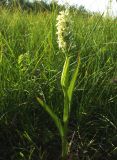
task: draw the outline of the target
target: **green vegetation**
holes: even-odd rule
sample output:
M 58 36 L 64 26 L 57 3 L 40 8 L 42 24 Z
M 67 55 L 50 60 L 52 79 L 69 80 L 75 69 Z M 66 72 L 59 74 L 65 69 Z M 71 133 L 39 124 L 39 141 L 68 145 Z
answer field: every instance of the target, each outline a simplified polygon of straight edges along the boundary
M 59 160 L 61 156 L 61 142 L 59 134 L 53 122 L 50 117 L 39 104 L 36 97 L 38 97 L 51 107 L 52 110 L 62 119 L 64 102 L 62 88 L 60 84 L 61 74 L 64 65 L 65 55 L 58 49 L 56 30 L 56 18 L 58 14 L 58 10 L 46 11 L 37 13 L 25 11 L 17 8 L 13 10 L 1 7 L 0 10 L 0 144 L 2 147 L 0 150 L 0 160 Z M 69 159 L 90 160 L 112 160 L 116 159 L 117 153 L 117 85 L 116 81 L 117 73 L 117 20 L 103 19 L 100 15 L 82 14 L 75 11 L 71 10 L 72 20 L 72 24 L 74 39 L 76 46 L 76 50 L 71 55 L 71 63 L 69 69 L 69 75 L 72 76 L 76 67 L 76 61 L 78 53 L 80 53 L 80 64 L 79 73 L 76 82 L 75 90 L 72 98 L 71 111 L 68 127 L 69 152 Z

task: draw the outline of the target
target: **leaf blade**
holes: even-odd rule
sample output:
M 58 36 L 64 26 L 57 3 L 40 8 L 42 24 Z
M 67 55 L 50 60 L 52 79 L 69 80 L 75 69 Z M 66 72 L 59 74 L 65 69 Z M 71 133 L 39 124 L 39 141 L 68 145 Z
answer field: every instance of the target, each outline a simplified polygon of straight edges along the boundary
M 45 103 L 38 97 L 37 96 L 37 100 L 39 103 L 51 117 L 56 125 L 56 126 L 58 129 L 60 133 L 60 134 L 62 138 L 64 134 L 63 127 L 60 120 L 57 116 L 46 103 Z
M 68 57 L 67 56 L 64 64 L 62 73 L 61 78 L 61 86 L 64 88 L 66 88 L 68 83 L 68 77 L 69 73 L 68 75 L 69 69 L 70 58 Z
M 72 79 L 68 88 L 68 93 L 69 101 L 71 102 L 74 89 L 76 81 L 78 75 L 80 63 L 80 58 L 79 56 L 77 67 L 75 71 L 74 72 Z

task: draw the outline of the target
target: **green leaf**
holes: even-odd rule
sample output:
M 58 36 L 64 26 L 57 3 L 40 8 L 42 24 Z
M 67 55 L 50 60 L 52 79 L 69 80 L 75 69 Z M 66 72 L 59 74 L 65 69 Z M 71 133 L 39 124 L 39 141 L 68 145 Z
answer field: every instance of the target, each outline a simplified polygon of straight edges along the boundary
M 63 127 L 60 120 L 57 116 L 46 103 L 44 103 L 41 99 L 37 97 L 37 99 L 40 104 L 51 117 L 56 125 L 60 133 L 61 137 L 63 137 L 64 133 Z
M 79 68 L 80 62 L 80 57 L 78 60 L 78 64 L 76 69 L 74 73 L 71 81 L 68 89 L 68 93 L 69 101 L 71 102 L 74 89 L 76 80 L 78 75 Z
M 61 86 L 64 88 L 66 88 L 68 84 L 68 79 L 69 75 L 68 71 L 69 73 L 69 67 L 70 59 L 71 58 L 67 57 L 66 58 L 63 69 L 61 77 Z
M 64 95 L 64 106 L 63 119 L 64 123 L 67 123 L 69 115 L 69 99 L 67 93 L 68 85 L 69 75 L 69 71 L 70 57 L 66 57 L 65 63 L 64 64 L 62 73 L 61 78 L 61 85 L 63 89 Z

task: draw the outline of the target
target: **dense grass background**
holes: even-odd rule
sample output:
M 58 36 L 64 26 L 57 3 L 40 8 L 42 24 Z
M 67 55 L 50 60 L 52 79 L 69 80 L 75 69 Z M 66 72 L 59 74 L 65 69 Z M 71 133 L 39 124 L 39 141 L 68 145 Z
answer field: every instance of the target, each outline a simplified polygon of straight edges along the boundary
M 56 21 L 57 11 L 40 13 L 35 14 L 31 13 L 23 12 L 17 9 L 12 11 L 6 9 L 0 8 L 0 142 L 2 147 L 0 150 L 0 160 L 48 160 L 58 160 L 60 157 L 61 148 L 60 147 L 60 139 L 54 124 L 49 117 L 38 104 L 36 99 L 37 95 L 47 102 L 60 117 L 62 116 L 63 98 L 62 90 L 60 84 L 60 77 L 65 58 L 61 51 L 58 49 L 56 31 Z M 80 52 L 81 60 L 80 72 L 79 74 L 74 94 L 72 106 L 72 112 L 70 120 L 69 141 L 75 135 L 72 141 L 71 152 L 73 156 L 73 160 L 77 159 L 84 160 L 112 160 L 116 159 L 117 153 L 117 92 L 117 83 L 113 81 L 117 76 L 117 20 L 105 19 L 98 15 L 83 15 L 72 12 L 71 14 L 73 22 L 73 31 L 75 43 L 77 46 L 77 52 L 71 53 L 72 57 L 71 72 L 73 72 L 75 65 L 75 59 Z

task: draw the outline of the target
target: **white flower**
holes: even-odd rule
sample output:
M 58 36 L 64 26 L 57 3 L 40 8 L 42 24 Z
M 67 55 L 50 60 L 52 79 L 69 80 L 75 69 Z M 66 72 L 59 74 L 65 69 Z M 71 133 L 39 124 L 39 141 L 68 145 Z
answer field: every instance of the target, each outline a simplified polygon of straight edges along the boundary
M 62 49 L 62 51 L 65 51 L 67 47 L 67 43 L 65 39 L 65 37 L 68 33 L 69 25 L 68 26 L 69 22 L 69 11 L 67 10 L 63 11 L 61 11 L 57 18 L 57 22 L 56 26 L 57 28 L 57 33 L 56 33 L 58 36 L 58 42 L 57 40 L 60 49 Z

